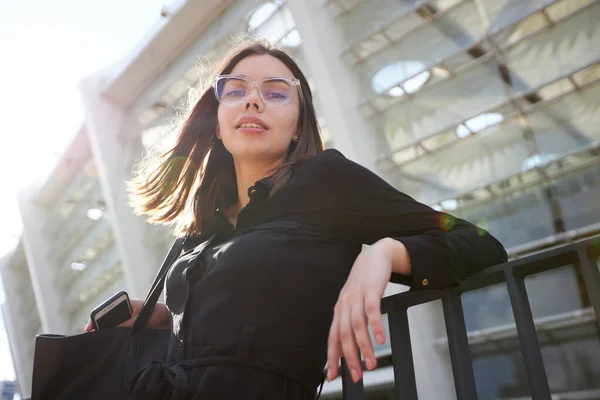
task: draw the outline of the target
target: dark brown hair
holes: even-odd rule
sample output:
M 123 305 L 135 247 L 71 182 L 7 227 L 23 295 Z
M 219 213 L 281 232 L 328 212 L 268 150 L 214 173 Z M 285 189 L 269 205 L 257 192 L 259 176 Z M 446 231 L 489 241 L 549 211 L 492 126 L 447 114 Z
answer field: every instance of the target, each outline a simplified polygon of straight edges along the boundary
M 294 60 L 286 53 L 264 40 L 244 41 L 232 49 L 221 61 L 213 73 L 202 82 L 199 99 L 191 106 L 178 131 L 174 146 L 169 150 L 157 156 L 146 157 L 139 165 L 134 178 L 128 184 L 131 203 L 136 214 L 146 214 L 150 223 L 175 224 L 175 235 L 201 232 L 217 209 L 226 209 L 238 200 L 236 176 L 232 156 L 216 136 L 218 102 L 212 90 L 211 82 L 214 76 L 230 73 L 241 60 L 252 55 L 271 55 L 285 64 L 300 82 L 300 109 L 297 128 L 298 141 L 291 143 L 285 161 L 269 176 L 272 186 L 271 195 L 287 182 L 295 164 L 322 151 L 323 145 L 319 131 L 310 88 L 304 75 Z

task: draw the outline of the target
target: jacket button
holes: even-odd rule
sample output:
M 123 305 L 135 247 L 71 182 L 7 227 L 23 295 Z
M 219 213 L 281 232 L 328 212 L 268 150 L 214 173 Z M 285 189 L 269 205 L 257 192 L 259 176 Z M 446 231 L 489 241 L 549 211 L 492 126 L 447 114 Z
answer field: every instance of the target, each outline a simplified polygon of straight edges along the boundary
M 428 279 L 424 279 L 423 278 L 422 283 L 423 286 L 427 286 L 429 282 Z

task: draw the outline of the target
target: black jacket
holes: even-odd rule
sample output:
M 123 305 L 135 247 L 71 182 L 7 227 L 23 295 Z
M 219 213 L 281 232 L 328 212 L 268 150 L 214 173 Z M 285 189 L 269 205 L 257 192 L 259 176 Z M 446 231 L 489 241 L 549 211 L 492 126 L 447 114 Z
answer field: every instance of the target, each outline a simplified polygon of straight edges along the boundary
M 328 333 L 338 295 L 363 244 L 371 244 L 382 238 L 391 237 L 402 242 L 408 250 L 412 266 L 412 276 L 393 276 L 395 280 L 419 289 L 447 287 L 484 268 L 507 261 L 507 255 L 502 245 L 487 232 L 463 220 L 438 212 L 402 193 L 365 168 L 347 159 L 336 150 L 327 150 L 301 163 L 288 182 L 270 198 L 267 180 L 263 179 L 249 189 L 250 203 L 240 212 L 235 229 L 219 211 L 202 234 L 189 238 L 182 255 L 169 272 L 166 285 L 166 303 L 173 315 L 173 333 L 168 359 L 173 364 L 167 375 L 173 377 L 170 385 L 179 388 L 172 398 L 217 399 L 241 398 L 254 399 L 313 398 L 326 360 Z

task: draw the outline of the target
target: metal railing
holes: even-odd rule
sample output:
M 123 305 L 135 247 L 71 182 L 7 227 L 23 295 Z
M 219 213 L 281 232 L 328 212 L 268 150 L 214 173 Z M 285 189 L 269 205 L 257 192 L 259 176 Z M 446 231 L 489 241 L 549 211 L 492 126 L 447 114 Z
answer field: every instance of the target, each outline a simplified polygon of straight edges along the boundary
M 600 254 L 600 236 L 545 251 L 489 268 L 469 278 L 459 286 L 441 290 L 426 290 L 410 291 L 383 298 L 381 310 L 388 315 L 394 377 L 394 387 L 395 399 L 410 400 L 418 398 L 409 329 L 408 308 L 436 300 L 442 301 L 457 399 L 462 400 L 478 399 L 461 299 L 461 293 L 505 282 L 508 290 L 531 397 L 534 400 L 551 400 L 551 394 L 525 284 L 525 280 L 527 276 L 569 265 L 577 265 L 581 270 L 584 285 L 596 318 L 596 323 L 600 328 L 600 273 L 595 263 Z M 344 400 L 364 400 L 363 382 L 353 383 L 344 360 L 342 358 L 342 384 Z

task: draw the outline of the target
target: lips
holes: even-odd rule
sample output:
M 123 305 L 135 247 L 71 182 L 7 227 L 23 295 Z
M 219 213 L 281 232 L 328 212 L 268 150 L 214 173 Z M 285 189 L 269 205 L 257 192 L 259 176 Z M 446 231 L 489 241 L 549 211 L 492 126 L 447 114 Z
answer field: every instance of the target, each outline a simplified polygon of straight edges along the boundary
M 253 117 L 242 117 L 237 121 L 236 126 L 237 129 L 243 128 L 248 129 L 257 129 L 268 130 L 269 128 L 267 124 L 259 118 Z
M 263 126 L 253 123 L 245 123 L 241 125 L 237 128 L 253 128 L 266 129 Z

